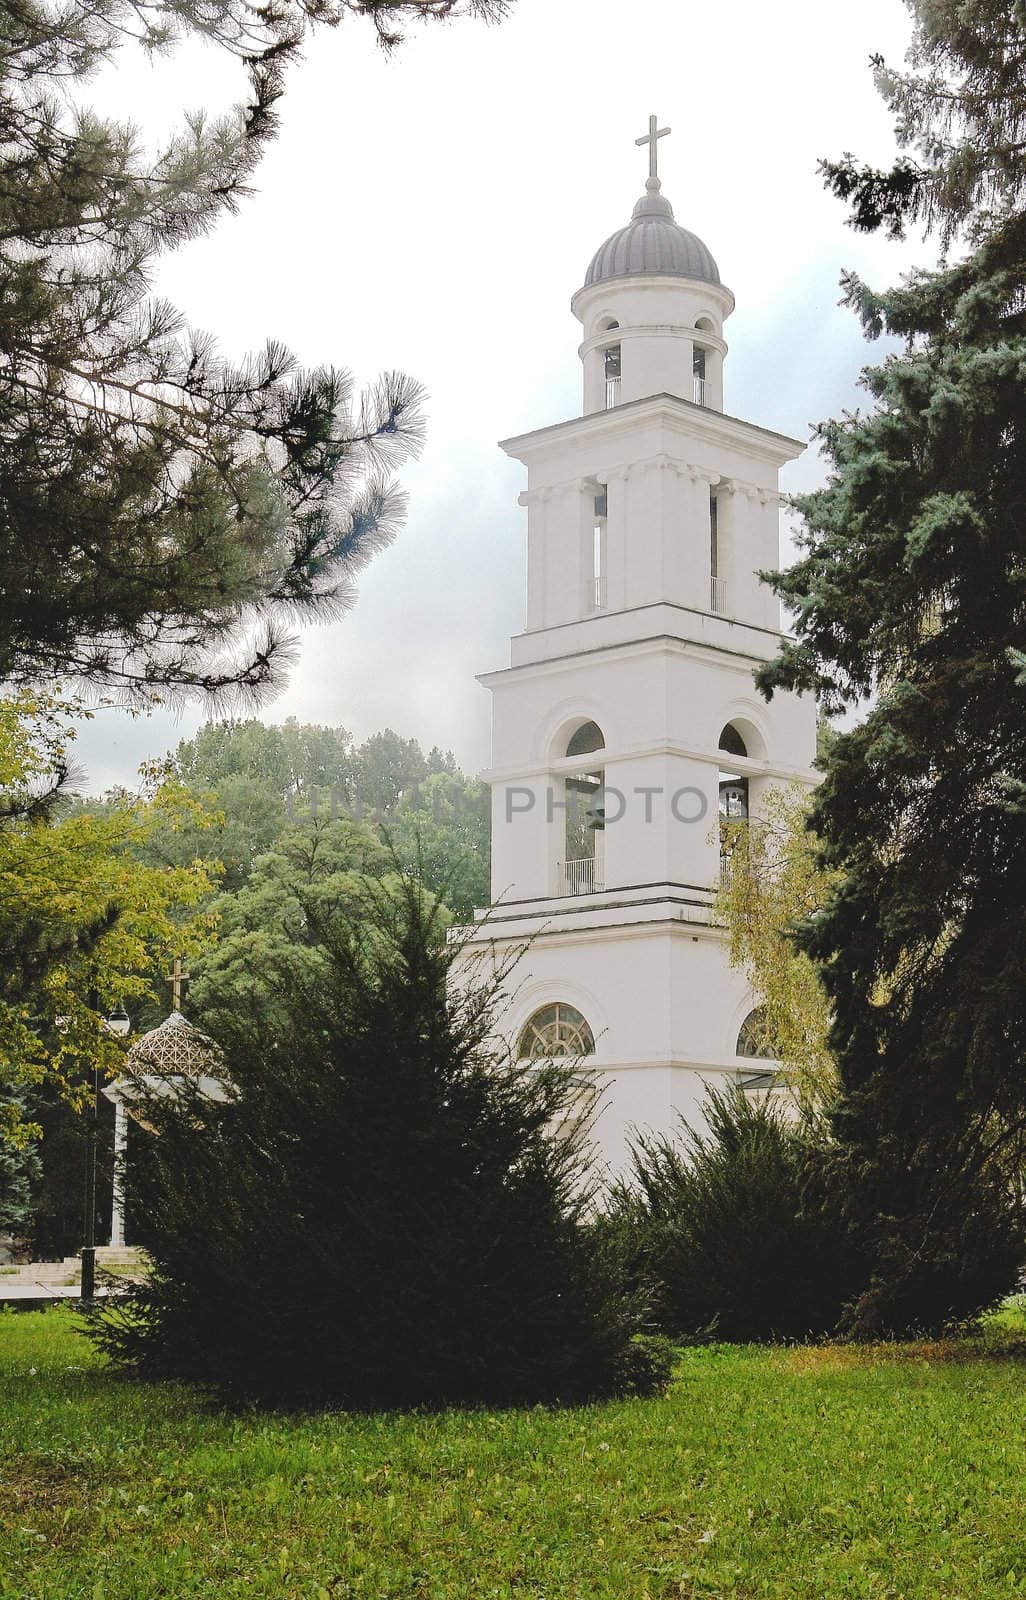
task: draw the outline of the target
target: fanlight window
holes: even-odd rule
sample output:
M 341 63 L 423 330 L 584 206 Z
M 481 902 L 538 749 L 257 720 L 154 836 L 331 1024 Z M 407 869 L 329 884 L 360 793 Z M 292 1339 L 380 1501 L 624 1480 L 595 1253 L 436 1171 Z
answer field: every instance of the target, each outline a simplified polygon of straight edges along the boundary
M 728 723 L 722 730 L 719 739 L 719 749 L 728 753 L 738 756 L 747 757 L 748 751 L 745 742 L 737 728 L 732 724 Z
M 577 728 L 567 744 L 566 753 L 567 757 L 572 757 L 604 749 L 604 736 L 601 730 L 594 721 L 588 721 Z
M 742 1023 L 737 1039 L 735 1052 L 739 1057 L 765 1059 L 776 1059 L 776 1053 L 770 1036 L 764 1008 L 758 1007 L 751 1011 Z
M 595 1043 L 592 1031 L 584 1016 L 574 1007 L 564 1003 L 554 1003 L 541 1008 L 530 1019 L 521 1033 L 518 1050 L 519 1059 L 540 1059 L 556 1057 L 568 1057 L 575 1058 L 595 1053 Z

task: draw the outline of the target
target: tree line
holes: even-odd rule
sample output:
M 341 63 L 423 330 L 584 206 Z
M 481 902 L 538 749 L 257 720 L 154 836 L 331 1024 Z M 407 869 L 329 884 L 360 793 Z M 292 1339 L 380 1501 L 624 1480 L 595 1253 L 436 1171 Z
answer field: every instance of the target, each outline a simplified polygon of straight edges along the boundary
M 64 803 L 60 817 L 31 837 L 50 857 L 68 827 L 96 835 L 89 880 L 67 938 L 111 889 L 112 872 L 126 897 L 117 936 L 102 937 L 91 947 L 83 972 L 67 970 L 57 995 L 69 1006 L 76 982 L 94 987 L 102 973 L 105 992 L 129 1005 L 135 1035 L 161 1022 L 172 1005 L 172 955 L 187 956 L 187 1011 L 205 1025 L 214 1011 L 227 1015 L 252 1003 L 256 962 L 277 961 L 295 976 L 309 970 L 314 942 L 309 911 L 354 903 L 369 881 L 395 880 L 405 869 L 434 894 L 446 924 L 467 920 L 489 901 L 490 802 L 486 788 L 461 773 L 451 752 L 423 751 L 418 742 L 387 729 L 357 744 L 346 729 L 288 722 L 273 726 L 251 719 L 208 724 L 158 765 L 161 804 L 143 828 L 138 821 L 140 801 L 128 793 Z M 83 1020 L 72 1033 L 39 1012 L 33 1043 L 39 1052 L 59 1047 L 46 1076 L 8 1070 L 0 1105 L 36 1136 L 8 1157 L 9 1177 L 0 1179 L 0 1232 L 16 1233 L 43 1257 L 60 1257 L 77 1249 L 81 1230 L 82 1097 L 98 1040 L 104 1073 L 120 1071 L 118 1046 Z M 112 1147 L 109 1108 L 104 1107 L 100 1234 L 109 1219 Z M 128 888 L 149 919 L 137 918 L 130 950 L 125 941 Z M 330 794 L 344 795 L 351 814 L 316 801 Z M 63 1079 L 70 1074 L 76 1091 L 69 1100 Z

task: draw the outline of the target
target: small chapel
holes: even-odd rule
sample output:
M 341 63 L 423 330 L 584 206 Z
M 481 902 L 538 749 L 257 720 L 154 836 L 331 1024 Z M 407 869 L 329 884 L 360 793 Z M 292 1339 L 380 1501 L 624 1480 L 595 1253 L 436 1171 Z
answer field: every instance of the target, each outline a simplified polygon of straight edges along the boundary
M 527 469 L 527 586 L 525 627 L 511 639 L 509 665 L 480 677 L 493 698 L 491 908 L 478 914 L 464 956 L 501 960 L 522 946 L 500 1028 L 518 1058 L 574 1057 L 596 1087 L 598 1110 L 592 1132 L 598 1161 L 610 1175 L 624 1170 L 632 1128 L 669 1132 L 680 1117 L 699 1123 L 706 1086 L 729 1080 L 766 1088 L 774 1074 L 745 975 L 733 967 L 714 905 L 722 868 L 720 819 L 758 816 L 761 797 L 774 787 L 815 783 L 816 710 L 811 698 L 779 692 L 768 705 L 754 688 L 753 670 L 778 652 L 782 636 L 778 600 L 756 574 L 779 563 L 779 473 L 805 446 L 724 410 L 725 324 L 735 305 L 706 243 L 677 222 L 658 175 L 658 141 L 669 132 L 652 117 L 639 145 L 648 147 L 649 176 L 630 219 L 599 246 L 570 305 L 582 329 L 582 414 L 501 443 Z

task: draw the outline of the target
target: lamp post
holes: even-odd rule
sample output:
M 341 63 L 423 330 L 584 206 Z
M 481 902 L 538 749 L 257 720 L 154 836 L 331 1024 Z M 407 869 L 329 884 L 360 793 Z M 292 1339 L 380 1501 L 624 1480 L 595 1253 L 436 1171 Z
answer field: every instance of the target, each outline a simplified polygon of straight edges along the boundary
M 93 1066 L 93 1090 L 90 1119 L 88 1128 L 83 1231 L 84 1239 L 81 1258 L 80 1302 L 90 1307 L 95 1301 L 96 1203 L 97 1157 L 100 1083 L 99 1066 Z M 103 1022 L 104 1028 L 116 1036 L 123 1037 L 130 1031 L 130 1018 L 120 1002 Z

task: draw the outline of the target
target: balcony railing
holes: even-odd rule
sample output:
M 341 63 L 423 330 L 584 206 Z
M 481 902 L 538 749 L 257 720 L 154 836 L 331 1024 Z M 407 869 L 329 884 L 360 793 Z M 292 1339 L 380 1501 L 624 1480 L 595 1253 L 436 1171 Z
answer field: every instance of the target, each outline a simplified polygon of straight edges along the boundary
M 710 380 L 695 375 L 693 382 L 694 386 L 693 398 L 695 403 L 704 407 L 712 405 L 712 389 Z
M 560 892 L 565 895 L 574 895 L 589 894 L 602 889 L 601 876 L 596 871 L 596 863 L 593 857 L 559 862 Z
M 619 404 L 621 381 L 620 376 L 606 378 L 606 409 L 613 408 Z
M 727 608 L 726 603 L 726 580 L 712 575 L 711 579 L 710 610 L 715 613 L 725 613 Z

